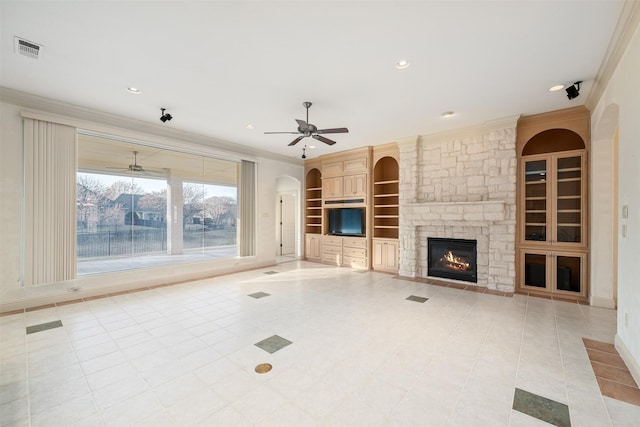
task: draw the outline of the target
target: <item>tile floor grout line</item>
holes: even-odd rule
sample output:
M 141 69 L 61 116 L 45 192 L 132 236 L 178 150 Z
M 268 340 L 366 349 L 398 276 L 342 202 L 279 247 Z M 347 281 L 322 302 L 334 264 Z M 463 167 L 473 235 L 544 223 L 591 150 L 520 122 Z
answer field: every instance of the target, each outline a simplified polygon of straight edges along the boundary
M 31 427 L 32 423 L 31 398 L 31 386 L 30 375 L 28 351 L 28 334 L 26 334 L 26 326 L 27 322 L 26 312 L 22 314 L 23 321 L 23 325 L 25 332 L 24 340 L 25 354 L 26 383 L 27 393 L 27 418 L 29 427 Z
M 560 333 L 559 328 L 557 304 L 552 300 L 551 306 L 553 311 L 553 315 L 556 341 L 558 347 L 558 351 L 560 358 L 560 363 L 562 370 L 563 379 L 564 387 L 564 391 L 568 413 L 569 413 L 569 422 L 571 426 L 571 421 L 572 405 L 570 405 L 568 386 L 567 371 L 565 365 L 564 355 L 562 349 L 562 342 L 560 338 Z
M 515 397 L 515 390 L 517 387 L 520 374 L 520 366 L 523 352 L 524 342 L 525 333 L 529 308 L 529 297 L 525 295 L 525 304 L 524 313 L 521 331 L 520 336 L 520 345 L 518 353 L 518 359 L 516 365 L 516 371 L 514 389 L 514 399 Z M 513 399 L 511 409 L 509 412 L 508 423 L 509 427 L 511 424 L 512 418 L 514 410 L 513 407 Z
M 611 415 L 609 406 L 606 403 L 605 397 L 603 394 L 599 382 L 598 385 L 599 399 L 605 410 L 605 412 L 609 421 L 610 425 L 614 426 L 612 414 Z M 581 315 L 585 322 L 588 327 L 589 332 L 591 329 L 591 323 L 587 316 L 585 312 L 586 308 L 579 304 L 579 308 Z M 592 372 L 597 383 L 597 378 L 594 371 L 591 365 L 591 359 L 589 356 L 585 345 L 585 351 Z M 581 340 L 584 346 L 584 339 Z
M 474 368 L 477 366 L 481 351 L 485 344 L 488 336 L 491 331 L 491 327 L 489 327 L 486 332 L 477 352 L 470 370 L 465 380 L 465 382 L 460 392 L 457 397 L 456 402 L 453 408 L 454 414 L 458 407 L 463 390 L 468 386 L 471 377 L 473 373 Z M 503 298 L 501 302 L 501 307 L 507 299 Z M 492 317 L 491 324 L 495 323 L 495 317 Z M 471 308 L 475 307 L 478 303 L 477 299 L 474 304 Z M 471 310 L 470 308 L 469 312 L 470 314 Z

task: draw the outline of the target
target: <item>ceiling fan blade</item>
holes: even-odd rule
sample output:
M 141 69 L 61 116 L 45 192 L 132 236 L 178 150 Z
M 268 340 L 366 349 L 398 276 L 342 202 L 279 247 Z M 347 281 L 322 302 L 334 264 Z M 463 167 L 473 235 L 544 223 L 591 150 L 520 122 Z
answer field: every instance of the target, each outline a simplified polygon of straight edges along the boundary
M 264 132 L 264 134 L 298 134 L 301 132 Z
M 300 130 L 303 132 L 307 130 L 309 126 L 307 122 L 303 121 L 304 120 L 295 119 L 295 120 L 298 124 Z
M 320 141 L 325 143 L 329 145 L 334 145 L 336 142 L 320 135 L 312 135 L 313 138 Z
M 317 130 L 316 134 L 317 133 L 320 134 L 339 133 L 348 133 L 349 131 L 348 129 L 343 127 L 344 128 L 337 128 L 323 129 Z
M 289 142 L 288 146 L 292 146 L 296 144 L 306 136 L 303 135 L 301 136 L 300 136 L 294 140 L 290 143 Z

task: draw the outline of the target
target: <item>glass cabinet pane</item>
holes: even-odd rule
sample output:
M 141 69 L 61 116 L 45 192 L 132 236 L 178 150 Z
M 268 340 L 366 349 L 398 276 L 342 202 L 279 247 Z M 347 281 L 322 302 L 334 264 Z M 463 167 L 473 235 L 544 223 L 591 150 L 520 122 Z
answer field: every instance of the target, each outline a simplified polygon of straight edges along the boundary
M 559 290 L 580 293 L 582 288 L 581 283 L 581 277 L 580 273 L 581 269 L 581 258 L 577 256 L 556 256 L 556 289 Z
M 547 164 L 546 160 L 527 161 L 525 164 L 525 240 L 536 241 L 546 241 L 547 212 Z
M 525 272 L 524 279 L 524 284 L 527 286 L 546 288 L 546 255 L 538 254 L 532 254 L 528 253 L 524 255 Z
M 557 158 L 557 195 L 556 202 L 557 206 L 556 221 L 556 237 L 558 242 L 563 242 L 580 243 L 582 229 L 581 225 L 582 221 L 581 197 L 582 193 L 582 170 L 581 168 L 582 160 L 581 156 Z

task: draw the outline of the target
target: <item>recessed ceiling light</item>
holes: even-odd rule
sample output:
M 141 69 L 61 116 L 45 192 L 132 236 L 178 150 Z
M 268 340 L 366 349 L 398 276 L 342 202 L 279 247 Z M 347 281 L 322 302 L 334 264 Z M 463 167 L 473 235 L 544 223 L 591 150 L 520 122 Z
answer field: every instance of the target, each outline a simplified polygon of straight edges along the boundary
M 313 149 L 317 148 L 316 147 L 315 145 L 309 145 L 308 148 Z
M 246 127 L 246 129 L 252 130 L 255 129 L 255 126 L 251 124 L 247 124 Z
M 140 94 L 141 92 L 141 90 L 135 87 L 127 87 L 127 91 L 133 94 Z
M 455 112 L 451 111 L 446 111 L 442 113 L 441 116 L 447 118 L 452 116 L 455 115 Z
M 397 61 L 395 65 L 397 69 L 404 69 L 409 67 L 410 66 L 410 62 L 408 60 L 404 59 Z
M 553 92 L 558 91 L 564 89 L 565 85 L 561 84 L 553 86 L 548 89 L 549 92 Z

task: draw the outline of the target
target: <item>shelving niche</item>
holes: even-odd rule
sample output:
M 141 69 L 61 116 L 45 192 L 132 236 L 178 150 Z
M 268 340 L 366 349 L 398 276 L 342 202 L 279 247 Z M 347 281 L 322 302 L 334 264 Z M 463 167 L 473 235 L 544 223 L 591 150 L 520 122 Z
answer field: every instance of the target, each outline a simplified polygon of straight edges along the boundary
M 399 230 L 399 166 L 397 161 L 392 157 L 385 156 L 378 160 L 374 166 L 373 197 L 374 210 L 373 215 L 373 238 L 386 238 L 397 239 Z
M 305 203 L 304 217 L 305 231 L 305 258 L 309 260 L 314 260 L 319 261 L 322 256 L 322 227 L 323 223 L 322 192 L 322 175 L 320 170 L 315 167 L 310 167 L 307 171 L 305 178 Z
M 388 145 L 374 147 L 372 182 L 372 269 L 393 273 L 397 273 L 399 268 L 399 162 L 399 154 L 397 144 L 386 144 Z
M 321 172 L 315 168 L 308 171 L 305 182 L 305 233 L 320 234 L 322 231 L 322 187 Z

